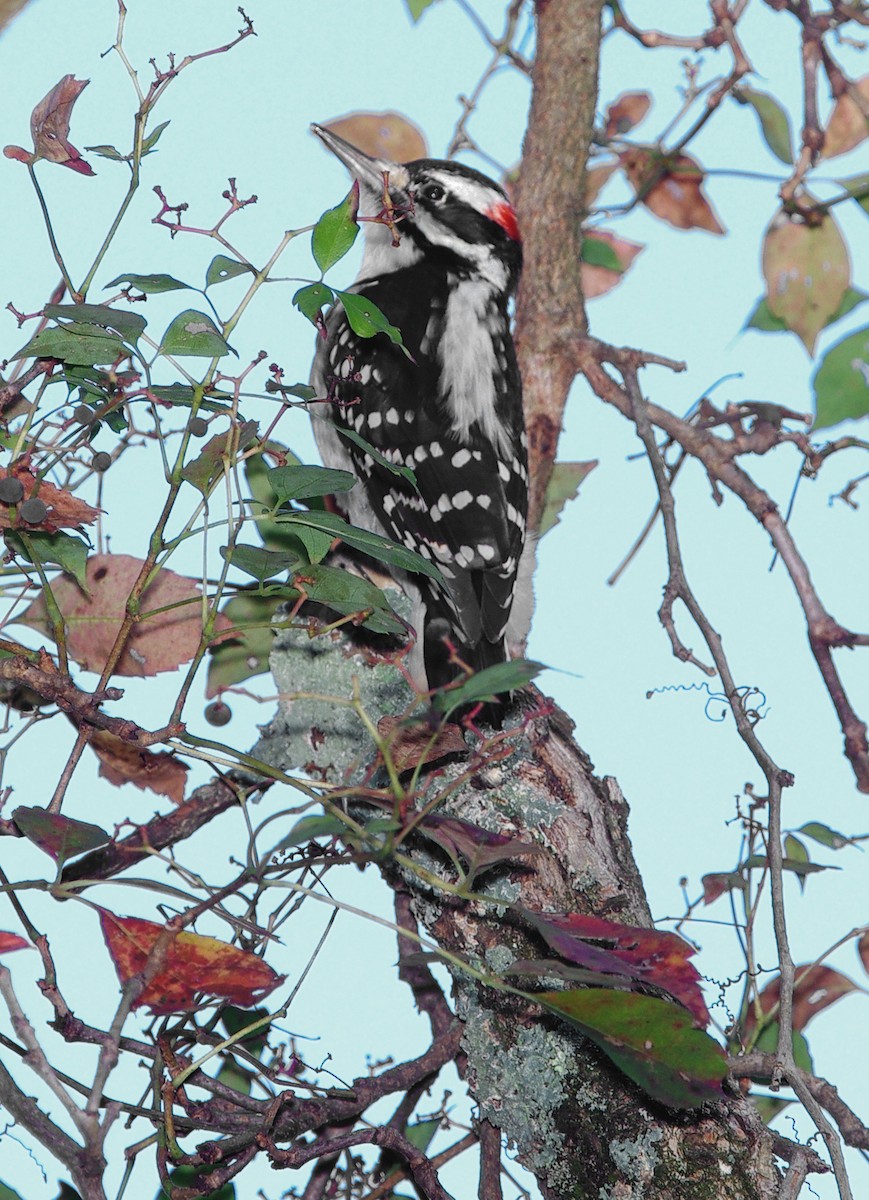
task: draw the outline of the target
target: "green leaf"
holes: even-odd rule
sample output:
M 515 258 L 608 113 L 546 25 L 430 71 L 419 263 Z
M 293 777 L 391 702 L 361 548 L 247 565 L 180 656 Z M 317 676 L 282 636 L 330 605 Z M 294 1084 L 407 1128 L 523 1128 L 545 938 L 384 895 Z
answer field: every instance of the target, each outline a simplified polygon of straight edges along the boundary
M 766 1094 L 750 1093 L 749 1098 L 757 1110 L 764 1123 L 768 1126 L 784 1109 L 797 1102 Z
M 352 489 L 357 482 L 355 476 L 346 471 L 298 464 L 272 468 L 267 470 L 268 483 L 279 503 L 328 495 L 338 492 L 346 492 Z
M 772 313 L 765 298 L 761 298 L 745 324 L 743 330 L 751 328 L 763 332 L 789 332 L 789 328 L 786 322 Z M 844 294 L 838 309 L 825 323 L 824 329 L 838 321 L 857 306 L 869 298 L 869 294 L 859 289 L 849 287 Z
M 811 1074 L 815 1073 L 813 1063 L 806 1038 L 799 1030 L 793 1030 L 793 1042 L 794 1060 L 797 1067 Z M 764 1027 L 755 1044 L 755 1049 L 765 1053 L 773 1054 L 777 1053 L 779 1035 L 779 1023 L 774 1021 Z
M 60 867 L 67 861 L 97 847 L 107 844 L 111 839 L 109 834 L 99 826 L 76 820 L 57 813 L 49 813 L 44 808 L 21 806 L 12 813 L 12 820 L 25 837 L 50 855 Z
M 143 140 L 142 145 L 142 157 L 152 152 L 162 134 L 170 123 L 168 120 L 156 126 Z
M 560 514 L 567 502 L 576 498 L 581 483 L 597 464 L 597 460 L 581 463 L 556 462 L 553 467 L 545 494 L 543 511 L 541 515 L 538 536 L 541 537 L 558 523 Z
M 96 154 L 107 159 L 118 161 L 125 161 L 126 157 L 119 152 L 114 146 L 108 145 L 99 145 L 97 146 L 85 146 L 86 151 Z
M 390 323 L 382 312 L 370 299 L 351 292 L 336 290 L 335 294 L 342 303 L 349 323 L 354 332 L 363 337 L 369 338 L 381 333 L 385 334 L 392 343 L 400 347 L 409 358 L 410 356 L 403 344 L 400 331 Z
M 223 473 L 225 464 L 236 461 L 238 455 L 246 449 L 256 440 L 258 433 L 258 424 L 252 420 L 244 423 L 239 427 L 233 427 L 209 440 L 198 457 L 185 464 L 181 472 L 182 477 L 207 496 L 215 480 Z
M 788 165 L 793 163 L 793 144 L 790 126 L 787 114 L 777 100 L 770 94 L 747 87 L 741 87 L 732 94 L 738 102 L 753 107 L 759 120 L 763 137 L 772 153 L 782 162 Z
M 178 407 L 192 407 L 198 391 L 191 386 L 178 383 L 165 386 L 152 386 L 148 388 L 148 392 L 160 401 L 166 402 Z M 232 398 L 229 392 L 213 391 L 206 396 L 202 396 L 198 410 L 219 413 L 232 413 Z
M 293 584 L 299 591 L 303 590 L 308 599 L 327 606 L 342 616 L 350 616 L 359 613 L 368 614 L 359 622 L 366 628 L 374 632 L 400 636 L 406 634 L 406 628 L 393 611 L 384 593 L 368 580 L 345 570 L 316 564 L 298 568 Z
M 286 531 L 293 535 L 301 545 L 309 563 L 314 564 L 319 563 L 329 553 L 334 539 L 330 533 L 304 526 L 299 526 L 291 531 Z
M 66 323 L 62 326 L 44 329 L 38 332 L 12 359 L 32 357 L 39 358 L 55 358 L 69 364 L 86 366 L 111 363 L 126 355 L 128 351 L 122 340 L 116 333 L 99 329 L 89 324 Z
M 358 446 L 370 457 L 381 466 L 396 475 L 405 478 L 418 491 L 415 472 L 409 467 L 396 464 L 390 461 L 376 448 L 354 430 L 335 423 L 334 429 L 342 437 Z M 319 419 L 328 420 L 328 418 L 321 417 L 317 414 L 313 414 Z
M 248 265 L 223 255 L 217 255 L 210 264 L 206 273 L 206 288 L 244 274 L 252 274 L 252 268 Z
M 264 453 L 249 455 L 244 462 L 245 474 L 253 499 L 248 502 L 257 531 L 268 549 L 293 551 L 302 559 L 310 556 L 305 544 L 299 537 L 297 532 L 280 526 L 269 516 L 275 505 L 274 493 L 268 481 L 269 467 Z M 299 465 L 299 460 L 286 447 L 270 441 L 262 450 L 280 452 L 290 465 Z M 316 498 L 310 507 L 319 507 Z
M 853 839 L 834 830 L 824 824 L 814 821 L 803 824 L 797 831 L 807 837 L 831 849 L 840 849 L 847 845 L 855 844 Z
M 0 1182 L 0 1200 L 22 1200 L 20 1194 L 1 1181 Z
M 533 1000 L 570 1021 L 599 1046 L 624 1073 L 657 1101 L 674 1108 L 695 1108 L 707 1102 L 721 1099 L 721 1083 L 727 1071 L 725 1053 L 705 1032 L 694 1028 L 690 1015 L 679 1005 L 657 998 L 636 993 L 601 989 L 535 992 Z
M 324 212 L 312 231 L 312 253 L 318 267 L 323 275 L 347 253 L 355 242 L 359 229 L 356 218 L 359 205 L 359 183 L 357 179 L 345 198 L 337 206 Z
M 233 547 L 220 547 L 220 555 L 237 569 L 255 578 L 260 582 L 291 570 L 300 563 L 297 555 L 282 551 L 274 551 L 243 544 L 238 544 Z
M 32 531 L 28 536 L 29 549 L 15 531 L 9 531 L 5 534 L 8 547 L 25 560 L 43 565 L 56 565 L 73 577 L 82 589 L 86 593 L 86 565 L 89 546 L 82 538 L 60 531 L 51 534 L 40 531 Z
M 439 1117 L 419 1121 L 412 1125 L 407 1125 L 404 1130 L 404 1136 L 413 1146 L 424 1153 L 440 1127 L 441 1121 Z
M 134 345 L 147 326 L 147 321 L 140 314 L 106 305 L 82 304 L 71 305 L 46 305 L 43 311 L 45 316 L 60 321 L 69 321 L 86 326 L 90 325 L 116 331 L 127 342 Z
M 624 274 L 624 268 L 612 245 L 603 239 L 595 238 L 593 234 L 587 234 L 583 240 L 581 250 L 581 261 L 589 265 L 603 267 L 620 274 Z
M 206 690 L 206 696 L 210 699 L 224 690 L 248 679 L 268 671 L 270 653 L 274 636 L 272 620 L 282 600 L 280 596 L 266 596 L 253 593 L 241 593 L 228 601 L 220 612 L 238 629 L 228 638 L 210 646 Z
M 122 285 L 127 284 L 146 294 L 157 294 L 174 290 L 191 289 L 191 285 L 182 282 L 167 274 L 152 274 L 148 275 L 136 274 L 122 274 L 106 284 L 103 290 Z
M 414 23 L 419 20 L 423 12 L 435 2 L 435 0 L 405 0 L 410 15 Z
M 843 339 L 830 349 L 823 358 L 813 379 L 816 411 L 814 429 L 827 428 L 847 419 L 857 419 L 869 414 L 869 325 Z
M 316 325 L 322 320 L 322 309 L 324 305 L 331 305 L 334 301 L 334 294 L 328 286 L 321 282 L 304 286 L 295 293 L 292 299 L 292 304 L 299 308 L 300 312 Z
M 379 561 L 387 562 L 409 572 L 427 575 L 439 582 L 444 582 L 438 567 L 414 552 L 382 536 L 352 526 L 336 514 L 328 512 L 294 512 L 279 514 L 276 519 L 279 523 L 302 527 L 306 526 L 340 538 L 348 544 Z
M 221 1011 L 221 1019 L 228 1034 L 232 1036 L 247 1028 L 268 1015 L 268 1010 L 262 1007 L 244 1009 L 231 1005 L 226 1005 Z M 238 1044 L 243 1046 L 250 1053 L 259 1058 L 266 1046 L 270 1025 L 265 1023 L 256 1030 L 239 1039 Z
M 207 314 L 189 308 L 177 316 L 171 323 L 164 334 L 160 348 L 161 353 L 180 356 L 207 357 L 221 357 L 230 352 L 230 348 L 211 318 Z
M 518 658 L 494 665 L 476 672 L 458 686 L 449 688 L 436 695 L 432 706 L 447 715 L 460 707 L 493 699 L 497 696 L 516 691 L 527 685 L 546 667 L 542 664 L 529 660 Z
M 848 179 L 836 180 L 856 201 L 865 212 L 869 213 L 869 173 L 864 173 Z
M 275 851 L 293 848 L 318 838 L 331 838 L 347 832 L 347 826 L 335 816 L 328 814 L 306 816 L 300 819 L 274 849 Z
M 200 1200 L 235 1200 L 236 1192 L 234 1185 L 229 1182 L 216 1191 L 199 1191 L 200 1177 L 211 1168 L 182 1165 L 173 1170 L 169 1178 L 170 1185 L 173 1189 L 182 1187 L 196 1189 Z M 161 1187 L 154 1200 L 171 1200 L 170 1194 Z

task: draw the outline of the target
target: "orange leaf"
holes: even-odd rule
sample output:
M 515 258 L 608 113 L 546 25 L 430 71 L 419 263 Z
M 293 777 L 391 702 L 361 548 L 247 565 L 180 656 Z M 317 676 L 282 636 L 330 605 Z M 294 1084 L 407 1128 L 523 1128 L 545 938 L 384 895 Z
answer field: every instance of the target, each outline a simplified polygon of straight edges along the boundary
M 651 107 L 651 98 L 648 92 L 643 91 L 623 93 L 606 109 L 607 120 L 604 133 L 607 140 L 617 137 L 629 131 L 641 122 Z
M 66 166 L 84 175 L 94 175 L 94 171 L 68 139 L 70 121 L 73 107 L 78 97 L 89 81 L 75 79 L 73 75 L 69 74 L 62 78 L 34 109 L 31 115 L 31 132 L 37 157 Z
M 0 931 L 0 954 L 6 953 L 25 948 L 30 948 L 30 943 L 20 936 L 10 932 Z
M 665 158 L 641 147 L 635 147 L 619 155 L 619 160 L 629 181 L 643 204 L 656 216 L 679 229 L 699 228 L 718 235 L 724 234 L 725 230 L 702 191 L 704 173 L 697 161 L 686 155 L 679 155 L 674 158 Z
M 156 1014 L 190 1010 L 198 1006 L 200 994 L 221 998 L 241 1007 L 249 1007 L 269 993 L 284 980 L 258 956 L 214 938 L 180 931 L 171 937 L 162 965 L 135 1002 L 135 1007 L 148 1006 Z M 121 984 L 144 971 L 160 937 L 166 933 L 166 926 L 138 918 L 117 916 L 102 908 L 100 918 L 104 937 Z
M 175 805 L 183 803 L 188 767 L 171 753 L 153 751 L 133 745 L 108 730 L 96 730 L 91 734 L 90 743 L 101 763 L 99 774 L 115 786 L 131 783 L 143 790 L 147 789 L 170 798 Z
M 386 159 L 393 162 L 408 162 L 428 156 L 428 149 L 425 137 L 419 128 L 402 115 L 393 111 L 379 112 L 355 112 L 326 123 L 323 127 L 341 137 L 372 157 Z
M 67 628 L 67 650 L 74 661 L 86 669 L 99 673 L 104 667 L 123 621 L 129 596 L 143 565 L 140 559 L 124 555 L 93 555 L 87 562 L 87 592 L 86 596 L 74 581 L 66 577 L 51 586 Z M 202 596 L 195 581 L 163 569 L 143 593 L 139 610 L 145 615 L 133 627 L 131 635 L 115 669 L 115 674 L 143 677 L 174 669 L 191 659 L 199 647 L 202 631 Z M 48 619 L 44 600 L 40 596 L 19 619 L 49 636 L 53 636 L 53 628 Z M 214 628 L 224 630 L 232 624 L 219 614 Z
M 869 121 L 859 105 L 848 93 L 844 93 L 837 100 L 826 129 L 822 154 L 823 158 L 831 158 L 844 154 L 858 145 L 869 136 Z M 854 87 L 863 100 L 865 108 L 869 108 L 869 74 L 855 82 Z
M 19 462 L 12 467 L 8 475 L 19 480 L 25 491 L 19 506 L 0 505 L 0 530 L 20 527 L 29 532 L 36 530 L 54 533 L 63 528 L 76 528 L 81 525 L 93 523 L 101 510 L 94 508 L 82 500 L 44 480 L 38 482 L 36 476 Z M 46 512 L 44 517 L 37 521 L 25 521 L 16 517 L 20 505 L 30 499 L 37 499 L 43 502 Z
M 767 287 L 767 303 L 770 311 L 801 339 L 809 352 L 813 352 L 818 333 L 838 310 L 850 283 L 850 265 L 847 247 L 833 216 L 827 212 L 818 225 L 809 225 L 803 220 L 779 212 L 772 220 L 764 237 L 762 253 L 762 268 Z

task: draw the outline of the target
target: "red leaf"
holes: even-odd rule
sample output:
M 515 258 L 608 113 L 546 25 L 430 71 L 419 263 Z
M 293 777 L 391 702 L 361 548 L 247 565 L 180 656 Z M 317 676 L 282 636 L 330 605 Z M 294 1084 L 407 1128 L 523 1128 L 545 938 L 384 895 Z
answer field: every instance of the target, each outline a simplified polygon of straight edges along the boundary
M 82 174 L 94 176 L 94 171 L 86 161 L 82 159 L 78 150 L 68 141 L 69 127 L 73 107 L 78 97 L 89 81 L 75 79 L 73 75 L 65 75 L 34 109 L 31 115 L 31 129 L 36 157 L 67 166 Z
M 593 970 L 603 970 L 658 987 L 668 992 L 693 1014 L 696 1024 L 706 1027 L 710 1018 L 699 985 L 700 974 L 688 960 L 696 951 L 675 933 L 648 928 L 624 925 L 593 916 L 578 914 L 535 913 L 523 908 L 524 914 L 553 949 L 564 958 Z M 588 940 L 612 943 L 612 950 L 588 945 Z
M 162 966 L 146 986 L 133 1007 L 149 1006 L 155 1014 L 190 1010 L 198 1006 L 200 994 L 223 998 L 240 1007 L 250 1007 L 284 981 L 258 956 L 214 938 L 180 931 L 171 936 Z M 100 919 L 104 937 L 121 984 L 144 971 L 159 938 L 167 933 L 166 926 L 138 918 L 120 917 L 100 909 Z
M 13 933 L 4 931 L 0 931 L 0 954 L 11 952 L 25 948 L 30 948 L 30 944 L 23 938 Z
M 793 1027 L 795 1031 L 802 1030 L 815 1015 L 852 991 L 859 990 L 856 984 L 846 976 L 832 968 L 820 965 L 795 966 L 796 982 L 793 995 Z M 777 977 L 768 984 L 758 996 L 762 1013 L 768 1013 L 779 1004 L 781 979 Z M 749 1031 L 757 1024 L 750 1012 L 747 1024 Z

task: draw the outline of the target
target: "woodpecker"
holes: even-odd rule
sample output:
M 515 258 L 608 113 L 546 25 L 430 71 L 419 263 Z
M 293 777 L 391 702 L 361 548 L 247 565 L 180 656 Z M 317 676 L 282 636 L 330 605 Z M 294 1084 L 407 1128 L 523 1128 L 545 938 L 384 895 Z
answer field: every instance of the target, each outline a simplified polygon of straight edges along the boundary
M 329 311 L 312 370 L 314 433 L 325 465 L 352 471 L 360 482 L 339 499 L 351 524 L 388 536 L 439 566 L 444 586 L 422 576 L 400 575 L 399 582 L 413 600 L 417 643 L 410 660 L 416 683 L 423 688 L 438 688 L 462 673 L 461 663 L 475 671 L 508 659 L 512 610 L 520 642 L 530 616 L 530 580 L 521 579 L 527 511 L 527 449 L 520 382 L 507 305 L 518 281 L 522 254 L 516 215 L 502 187 L 478 171 L 451 161 L 423 159 L 403 164 L 370 157 L 325 128 L 313 124 L 312 130 L 358 181 L 365 242 L 361 269 L 350 290 L 371 300 L 400 332 L 408 354 L 382 334 L 367 339 L 354 333 L 339 303 Z M 390 463 L 412 469 L 417 485 L 392 472 L 337 431 L 342 427 L 358 434 Z M 517 578 L 528 595 L 516 600 Z

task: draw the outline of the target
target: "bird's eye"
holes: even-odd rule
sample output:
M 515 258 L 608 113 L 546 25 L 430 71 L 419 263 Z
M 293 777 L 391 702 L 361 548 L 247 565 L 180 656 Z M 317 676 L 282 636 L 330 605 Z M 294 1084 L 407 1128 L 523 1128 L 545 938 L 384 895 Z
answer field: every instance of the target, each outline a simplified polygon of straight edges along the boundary
M 434 203 L 440 202 L 444 198 L 445 194 L 444 188 L 437 184 L 431 184 L 422 189 L 422 195 L 424 199 Z

